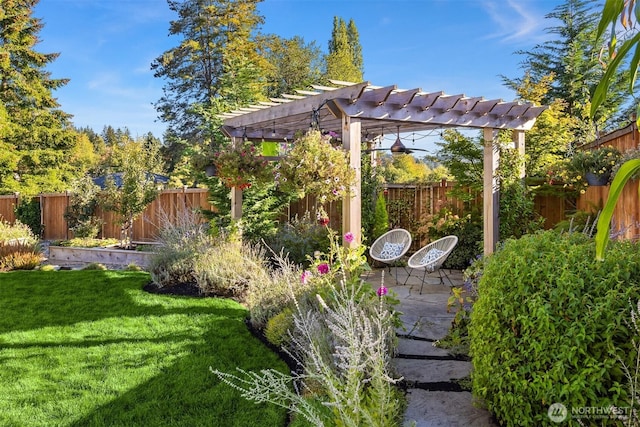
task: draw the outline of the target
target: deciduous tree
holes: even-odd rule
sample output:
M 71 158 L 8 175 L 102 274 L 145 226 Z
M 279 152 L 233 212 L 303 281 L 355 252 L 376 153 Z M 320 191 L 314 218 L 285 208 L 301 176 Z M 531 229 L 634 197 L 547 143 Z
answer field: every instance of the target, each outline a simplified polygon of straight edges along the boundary
M 285 93 L 292 93 L 296 89 L 303 89 L 312 84 L 316 84 L 321 81 L 322 57 L 320 50 L 314 42 L 306 43 L 302 37 L 296 35 L 290 39 L 285 39 L 275 35 L 264 36 L 261 46 L 262 54 L 271 66 L 267 79 L 268 85 L 266 91 L 267 97 L 278 97 Z
M 182 37 L 179 45 L 168 50 L 154 60 L 151 67 L 157 77 L 165 80 L 162 97 L 155 104 L 161 120 L 167 123 L 171 132 L 192 144 L 202 140 L 203 119 L 196 106 L 201 106 L 208 110 L 215 98 L 224 97 L 228 102 L 240 104 L 260 97 L 265 83 L 262 73 L 264 59 L 259 56 L 252 34 L 262 22 L 262 17 L 258 15 L 256 8 L 260 0 L 168 0 L 169 8 L 179 16 L 170 23 L 169 35 Z
M 133 232 L 133 222 L 156 197 L 158 193 L 158 185 L 155 180 L 154 173 L 162 173 L 160 157 L 156 145 L 146 144 L 144 140 L 134 141 L 130 140 L 112 152 L 112 165 L 119 165 L 111 169 L 111 173 L 121 173 L 121 185 L 117 186 L 112 174 L 107 175 L 105 196 L 99 201 L 105 209 L 117 213 L 122 227 L 123 239 L 127 245 L 131 243 Z

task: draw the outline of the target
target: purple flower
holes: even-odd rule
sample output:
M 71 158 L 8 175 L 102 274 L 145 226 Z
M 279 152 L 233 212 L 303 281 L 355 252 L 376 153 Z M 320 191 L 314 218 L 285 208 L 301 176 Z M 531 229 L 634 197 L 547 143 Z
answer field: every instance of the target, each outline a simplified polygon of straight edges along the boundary
M 318 272 L 323 275 L 328 273 L 329 271 L 329 265 L 326 263 L 321 263 L 323 264 L 319 264 L 317 268 Z
M 304 271 L 301 276 L 301 283 L 306 285 L 308 282 L 312 275 L 310 271 Z
M 347 232 L 344 236 L 344 240 L 349 243 L 352 243 L 354 240 L 354 236 L 352 232 Z
M 387 295 L 388 291 L 388 290 L 386 287 L 382 286 L 377 289 L 376 294 L 380 297 Z

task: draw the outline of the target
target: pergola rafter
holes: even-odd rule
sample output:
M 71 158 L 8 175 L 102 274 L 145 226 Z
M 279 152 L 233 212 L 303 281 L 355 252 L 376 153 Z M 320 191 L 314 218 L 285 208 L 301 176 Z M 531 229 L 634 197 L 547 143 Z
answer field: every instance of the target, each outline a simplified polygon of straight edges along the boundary
M 359 178 L 361 141 L 364 136 L 369 140 L 394 131 L 398 126 L 403 133 L 445 128 L 471 128 L 484 129 L 485 147 L 485 192 L 484 196 L 485 218 L 485 252 L 492 252 L 497 240 L 497 185 L 494 174 L 498 159 L 493 149 L 494 130 L 509 129 L 515 131 L 513 139 L 520 151 L 524 150 L 523 132 L 531 128 L 539 115 L 547 107 L 537 107 L 528 103 L 487 100 L 481 97 L 468 97 L 464 95 L 448 95 L 441 92 L 424 92 L 420 89 L 401 90 L 394 85 L 386 86 L 373 86 L 369 82 L 353 83 L 333 80 L 333 87 L 312 84 L 310 90 L 298 90 L 296 94 L 287 94 L 221 115 L 224 133 L 232 138 L 265 139 L 272 141 L 293 141 L 295 133 L 314 126 L 342 134 L 343 145 L 350 153 L 351 164 Z M 358 181 L 355 195 L 343 203 L 343 229 L 360 236 L 360 186 Z M 233 190 L 235 217 L 242 213 L 237 200 L 241 196 L 241 192 Z

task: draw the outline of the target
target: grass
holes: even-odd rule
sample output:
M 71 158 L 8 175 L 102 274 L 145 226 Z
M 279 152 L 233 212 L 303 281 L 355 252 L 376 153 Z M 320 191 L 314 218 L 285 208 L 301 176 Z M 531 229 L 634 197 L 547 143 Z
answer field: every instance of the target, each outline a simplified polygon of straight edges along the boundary
M 273 367 L 286 371 L 286 365 L 249 333 L 244 322 L 247 312 L 242 306 L 230 300 L 209 298 L 205 299 L 147 294 L 141 287 L 150 280 L 148 273 L 117 271 L 71 271 L 49 272 L 32 271 L 0 274 L 0 426 L 285 426 L 287 417 L 285 410 L 266 404 L 256 405 L 240 397 L 239 393 L 219 382 L 208 367 L 230 372 L 238 366 L 251 371 Z

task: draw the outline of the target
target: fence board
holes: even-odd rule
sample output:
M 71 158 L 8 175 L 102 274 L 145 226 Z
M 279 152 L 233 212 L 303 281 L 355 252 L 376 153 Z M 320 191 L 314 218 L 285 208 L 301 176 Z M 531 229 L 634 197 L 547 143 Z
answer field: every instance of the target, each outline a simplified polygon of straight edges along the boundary
M 43 228 L 43 235 L 45 239 L 55 240 L 58 239 L 66 239 L 71 238 L 68 227 L 67 222 L 64 218 L 65 211 L 69 203 L 70 193 L 46 193 L 39 196 L 42 222 Z
M 11 195 L 0 195 L 0 220 L 12 223 L 15 221 L 15 208 L 19 201 L 19 194 L 15 194 Z

